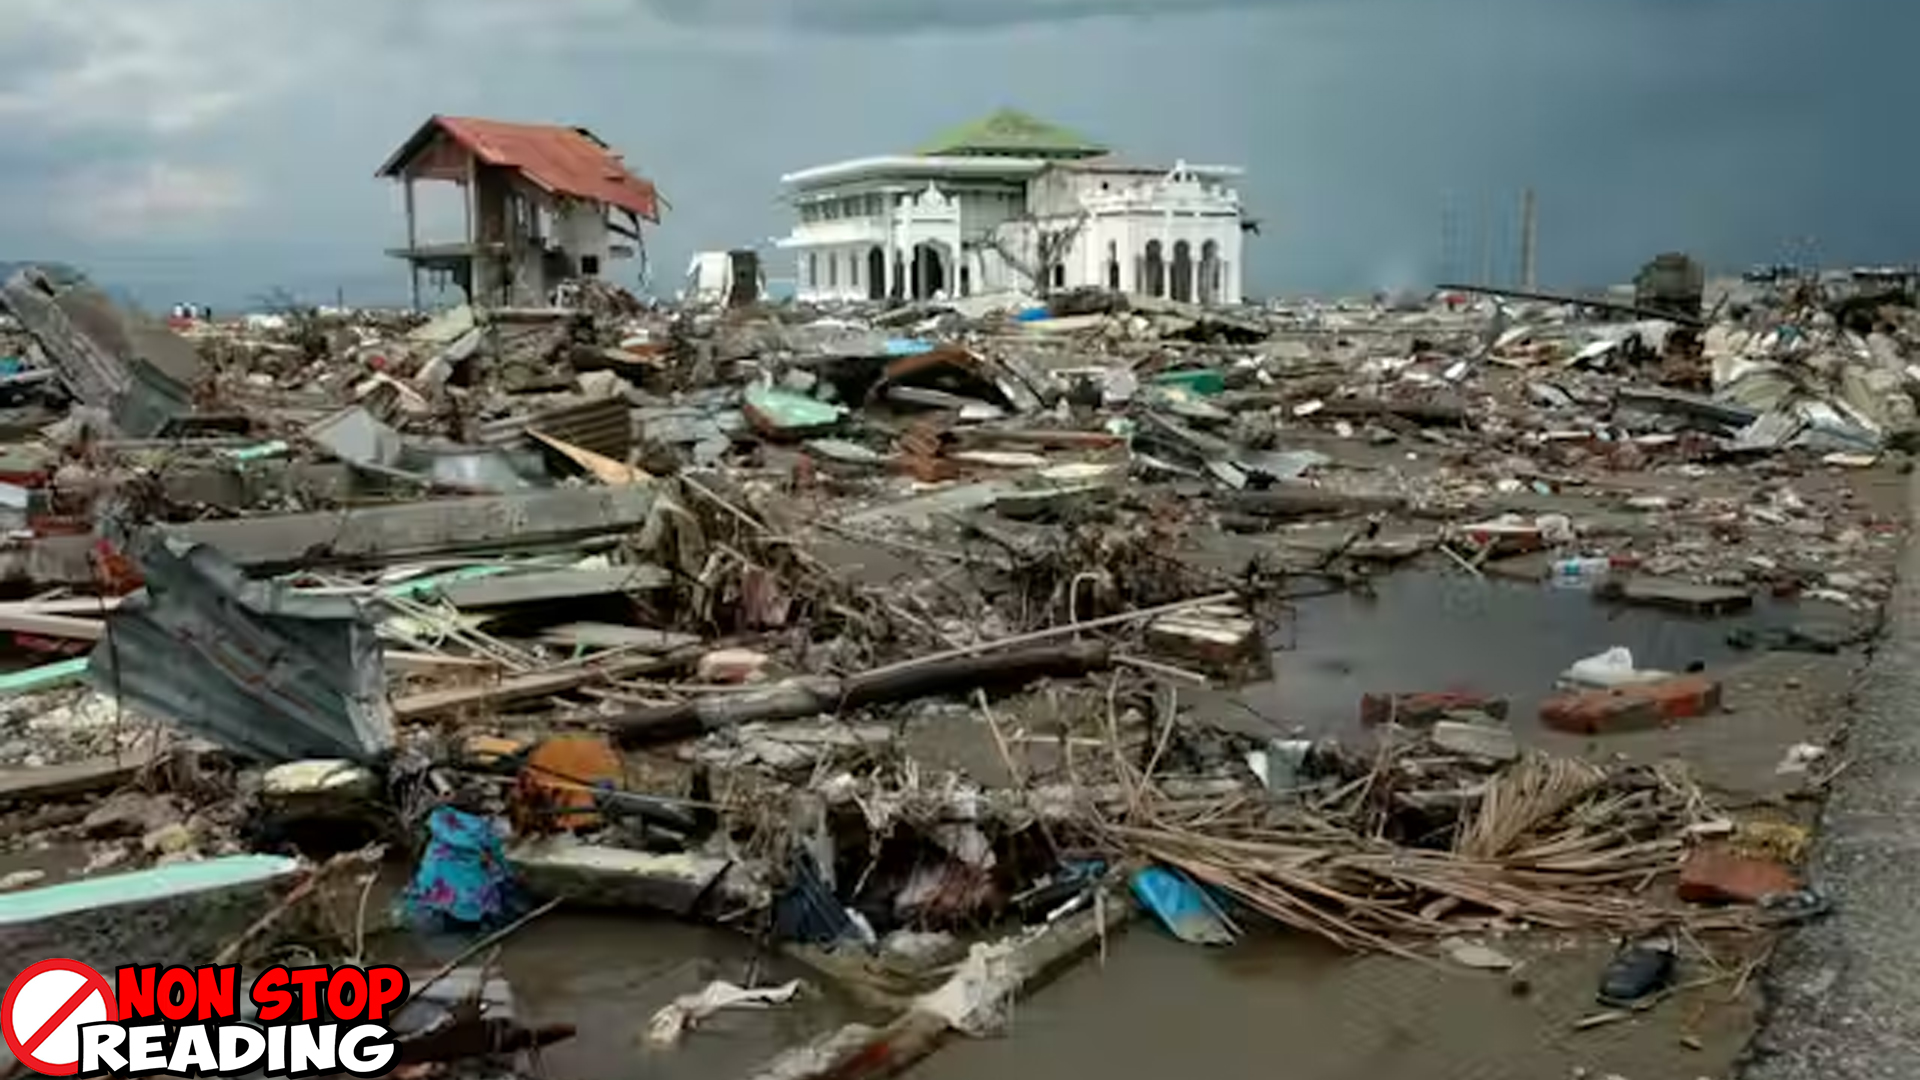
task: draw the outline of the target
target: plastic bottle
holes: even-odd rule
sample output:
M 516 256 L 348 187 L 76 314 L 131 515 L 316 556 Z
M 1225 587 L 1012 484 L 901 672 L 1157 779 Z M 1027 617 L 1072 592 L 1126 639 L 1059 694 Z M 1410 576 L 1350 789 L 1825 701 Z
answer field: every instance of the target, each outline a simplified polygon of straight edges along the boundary
M 1554 561 L 1550 568 L 1550 577 L 1554 584 L 1561 587 L 1579 588 L 1590 587 L 1604 580 L 1611 573 L 1612 561 L 1605 557 L 1573 557 Z

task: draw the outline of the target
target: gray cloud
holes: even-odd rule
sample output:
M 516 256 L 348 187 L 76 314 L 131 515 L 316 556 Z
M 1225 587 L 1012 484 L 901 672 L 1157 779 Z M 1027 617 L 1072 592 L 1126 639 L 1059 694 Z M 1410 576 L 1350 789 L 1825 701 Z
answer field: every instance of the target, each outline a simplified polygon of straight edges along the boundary
M 0 50 L 0 224 L 9 252 L 69 260 L 154 299 L 245 300 L 272 284 L 366 300 L 400 297 L 402 276 L 380 253 L 399 237 L 398 197 L 371 170 L 432 111 L 589 125 L 663 186 L 675 208 L 648 243 L 667 288 L 693 250 L 765 241 L 790 226 L 776 189 L 781 173 L 841 158 L 898 150 L 1003 104 L 1024 107 L 1139 157 L 1244 163 L 1243 196 L 1267 221 L 1249 256 L 1250 284 L 1262 290 L 1333 290 L 1433 279 L 1451 262 L 1477 271 L 1484 236 L 1496 270 L 1511 266 L 1513 210 L 1525 185 L 1540 191 L 1543 278 L 1565 285 L 1619 279 L 1653 251 L 1683 246 L 1722 266 L 1778 257 L 1794 238 L 1812 236 L 1832 260 L 1890 261 L 1910 257 L 1920 238 L 1907 207 L 1916 155 L 1904 147 L 1904 44 L 1920 26 L 1920 10 L 1879 0 L 1460 0 L 1024 0 L 819 0 L 329 0 L 11 0 Z M 1460 242 L 1445 250 L 1441 222 L 1451 202 Z
M 636 0 L 670 21 L 699 26 L 781 25 L 819 33 L 884 35 L 955 30 L 960 31 L 1105 18 L 1140 19 L 1181 18 L 1221 11 L 1282 9 L 1331 0 L 967 0 L 958 3 L 933 0 L 654 0 Z

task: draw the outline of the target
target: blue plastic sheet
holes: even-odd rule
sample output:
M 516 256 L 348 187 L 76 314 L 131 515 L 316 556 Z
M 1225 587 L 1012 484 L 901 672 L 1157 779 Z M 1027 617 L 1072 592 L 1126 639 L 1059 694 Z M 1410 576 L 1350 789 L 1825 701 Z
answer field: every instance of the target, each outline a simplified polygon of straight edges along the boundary
M 488 820 L 448 807 L 436 808 L 429 820 L 429 842 L 405 900 L 410 914 L 417 921 L 468 924 L 483 924 L 498 921 L 508 914 L 513 902 L 511 876 L 500 837 Z
M 883 347 L 885 354 L 890 357 L 904 357 L 922 355 L 931 352 L 934 347 L 933 343 L 923 339 L 895 338 L 886 340 Z
M 1200 886 L 1178 871 L 1156 866 L 1142 869 L 1133 876 L 1130 886 L 1139 902 L 1156 916 L 1166 928 L 1178 938 L 1192 944 L 1219 945 L 1232 943 L 1238 936 L 1235 928 L 1215 901 Z

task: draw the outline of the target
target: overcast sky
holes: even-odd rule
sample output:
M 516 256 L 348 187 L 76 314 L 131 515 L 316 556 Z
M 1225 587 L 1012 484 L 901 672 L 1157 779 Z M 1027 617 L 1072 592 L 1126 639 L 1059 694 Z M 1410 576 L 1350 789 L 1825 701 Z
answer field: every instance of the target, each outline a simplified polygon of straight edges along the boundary
M 1051 119 L 1136 157 L 1244 164 L 1243 198 L 1265 222 L 1248 255 L 1252 291 L 1328 291 L 1430 283 L 1446 269 L 1443 221 L 1454 206 L 1459 271 L 1478 275 L 1480 237 L 1493 236 L 1496 274 L 1511 274 L 1520 190 L 1538 189 L 1543 284 L 1620 280 L 1657 250 L 1685 248 L 1723 267 L 1817 252 L 1824 261 L 1900 261 L 1915 254 L 1910 90 L 1902 76 L 1920 8 L 1890 0 L 316 0 L 4 0 L 0 20 L 0 257 L 67 260 L 158 305 L 182 298 L 229 306 L 274 287 L 365 302 L 404 296 L 404 274 L 380 253 L 403 235 L 398 193 L 372 171 L 431 112 L 590 126 L 660 186 L 673 207 L 649 239 L 659 277 L 677 279 L 693 250 L 763 242 L 788 228 L 776 178 L 804 166 L 900 149 L 1005 104 Z

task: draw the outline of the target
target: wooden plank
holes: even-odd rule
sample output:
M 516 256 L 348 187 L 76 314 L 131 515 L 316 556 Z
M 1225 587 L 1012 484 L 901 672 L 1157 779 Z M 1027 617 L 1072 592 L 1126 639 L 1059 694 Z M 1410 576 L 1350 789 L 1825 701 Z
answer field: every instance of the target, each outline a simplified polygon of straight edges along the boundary
M 488 659 L 451 656 L 387 648 L 382 656 L 389 670 L 407 673 L 435 674 L 453 670 L 493 670 L 499 667 L 498 663 Z
M 105 622 L 101 620 L 40 613 L 20 606 L 0 606 L 0 630 L 77 641 L 97 641 L 105 636 Z M 384 655 L 387 666 L 392 670 L 404 672 L 433 673 L 453 669 L 490 669 L 498 666 L 494 661 L 387 648 Z
M 622 660 L 574 668 L 517 675 L 483 685 L 427 691 L 401 697 L 392 702 L 394 714 L 397 720 L 418 720 L 472 708 L 486 708 L 566 692 L 592 683 L 608 681 L 644 671 L 661 663 L 658 657 L 630 657 Z
M 627 625 L 592 622 L 581 622 L 548 628 L 539 635 L 541 641 L 564 646 L 598 648 L 616 648 L 641 652 L 662 653 L 699 644 L 702 639 L 695 635 Z
M 159 760 L 149 750 L 131 750 L 119 758 L 96 758 L 58 765 L 0 770 L 0 802 L 41 800 L 110 789 L 131 782 L 139 772 Z
M 52 638 L 83 641 L 97 641 L 105 634 L 104 620 L 67 615 L 51 614 L 12 606 L 0 607 L 0 630 Z

